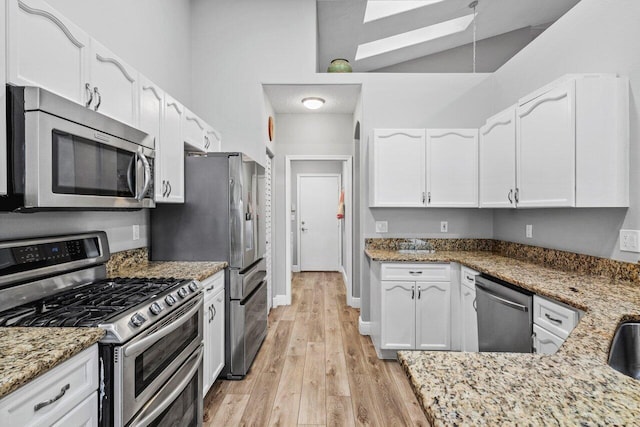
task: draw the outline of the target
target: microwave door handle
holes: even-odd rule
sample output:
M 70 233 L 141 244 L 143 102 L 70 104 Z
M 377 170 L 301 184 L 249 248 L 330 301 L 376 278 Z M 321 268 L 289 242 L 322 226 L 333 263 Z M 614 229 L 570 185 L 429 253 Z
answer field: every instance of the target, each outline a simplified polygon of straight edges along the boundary
M 186 362 L 189 363 L 193 363 L 189 371 L 169 395 L 156 407 L 151 410 L 150 413 L 139 420 L 134 420 L 131 425 L 133 427 L 146 426 L 159 417 L 175 400 L 184 390 L 195 374 L 200 367 L 203 357 L 204 349 L 202 348 L 198 351 L 198 355 L 194 362 Z M 140 416 L 144 414 L 143 412 Z
M 197 304 L 186 313 L 172 322 L 167 326 L 151 334 L 126 348 L 124 352 L 127 357 L 135 356 L 160 339 L 181 327 L 185 323 L 196 313 L 201 309 L 202 303 L 202 298 L 199 298 Z
M 127 169 L 127 183 L 129 190 L 134 196 L 135 197 L 137 196 L 136 191 L 133 184 L 133 178 L 132 176 L 135 170 L 135 166 L 137 163 L 137 152 L 131 159 L 129 165 Z
M 149 188 L 151 183 L 151 177 L 152 175 L 150 165 L 146 157 L 141 150 L 136 153 L 136 157 L 139 157 L 143 164 L 144 170 L 144 184 L 142 189 L 140 193 L 134 197 L 139 201 L 144 199 L 145 195 Z

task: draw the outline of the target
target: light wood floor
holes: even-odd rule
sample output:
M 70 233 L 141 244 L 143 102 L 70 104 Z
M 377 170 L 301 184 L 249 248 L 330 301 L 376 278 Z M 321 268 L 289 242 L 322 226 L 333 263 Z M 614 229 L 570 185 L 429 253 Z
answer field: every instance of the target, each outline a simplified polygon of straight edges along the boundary
M 411 389 L 407 379 L 397 362 L 379 360 L 369 337 L 358 334 L 358 310 L 346 306 L 345 287 L 341 275 L 337 273 L 294 273 L 292 288 L 292 305 L 278 307 L 270 312 L 268 334 L 248 375 L 241 381 L 217 380 L 205 398 L 204 426 L 295 426 L 299 425 L 336 426 L 370 425 L 375 426 L 426 426 L 428 423 Z

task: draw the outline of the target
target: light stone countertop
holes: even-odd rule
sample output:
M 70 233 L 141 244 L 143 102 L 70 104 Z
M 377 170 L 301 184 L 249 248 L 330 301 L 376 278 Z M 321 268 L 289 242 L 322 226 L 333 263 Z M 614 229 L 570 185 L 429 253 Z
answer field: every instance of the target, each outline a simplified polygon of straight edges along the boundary
M 120 268 L 116 268 L 108 273 L 110 277 L 138 277 L 143 278 L 162 277 L 189 278 L 201 281 L 226 268 L 228 264 L 225 262 L 193 262 L 171 261 L 142 261 L 136 264 L 127 265 Z
M 6 395 L 96 343 L 104 336 L 104 331 L 98 328 L 32 327 L 2 327 L 0 331 L 0 399 Z
M 482 251 L 444 251 L 431 254 L 404 254 L 384 249 L 365 249 L 370 259 L 383 262 L 456 262 L 585 311 L 583 318 L 557 353 L 551 356 L 528 354 L 401 351 L 397 354 L 429 421 L 434 425 L 640 425 L 640 382 L 617 372 L 607 365 L 609 345 L 618 324 L 624 320 L 640 320 L 640 285 L 634 282 L 559 270 Z

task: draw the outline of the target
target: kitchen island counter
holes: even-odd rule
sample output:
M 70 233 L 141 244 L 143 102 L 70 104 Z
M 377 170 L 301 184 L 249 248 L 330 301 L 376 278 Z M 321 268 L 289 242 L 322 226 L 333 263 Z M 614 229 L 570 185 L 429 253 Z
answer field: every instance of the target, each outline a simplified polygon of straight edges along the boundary
M 637 423 L 640 412 L 640 382 L 617 372 L 607 365 L 609 344 L 620 320 L 640 320 L 640 285 L 635 282 L 574 271 L 569 272 L 507 257 L 486 251 L 443 251 L 430 254 L 402 254 L 393 250 L 367 248 L 366 253 L 371 260 L 383 262 L 456 262 L 585 311 L 584 316 L 557 353 L 550 356 L 530 354 L 500 353 L 474 353 L 398 351 L 398 359 L 405 371 L 429 421 L 434 425 L 492 425 L 515 424 L 538 425 L 597 425 L 608 424 L 629 425 Z
M 0 399 L 18 388 L 98 342 L 104 335 L 104 331 L 98 328 L 48 327 L 1 327 L 0 332 Z

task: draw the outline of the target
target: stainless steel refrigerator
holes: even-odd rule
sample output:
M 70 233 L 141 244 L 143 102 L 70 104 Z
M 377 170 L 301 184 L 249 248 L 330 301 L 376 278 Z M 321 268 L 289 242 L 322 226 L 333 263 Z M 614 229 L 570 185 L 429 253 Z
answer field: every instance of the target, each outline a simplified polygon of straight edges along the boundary
M 213 153 L 205 155 L 190 155 L 185 158 L 185 204 L 159 204 L 151 212 L 151 242 L 150 259 L 160 261 L 226 261 L 229 265 L 225 286 L 226 299 L 225 368 L 221 374 L 229 379 L 241 379 L 246 375 L 267 333 L 267 302 L 266 265 L 259 250 L 265 246 L 258 242 L 259 230 L 263 225 L 258 213 L 263 195 L 257 193 L 258 182 L 265 173 L 262 167 L 241 153 Z

